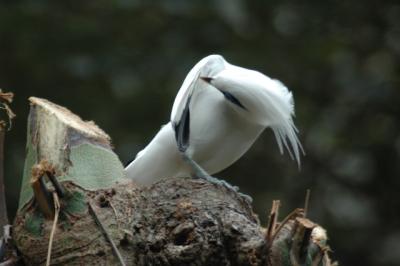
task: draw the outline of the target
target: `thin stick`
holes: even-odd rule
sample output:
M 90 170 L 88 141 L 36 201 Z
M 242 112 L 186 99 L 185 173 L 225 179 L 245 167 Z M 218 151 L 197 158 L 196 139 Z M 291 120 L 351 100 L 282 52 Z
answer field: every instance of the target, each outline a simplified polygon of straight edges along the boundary
M 116 221 L 118 225 L 119 228 L 119 218 L 116 210 L 114 206 L 111 202 L 110 200 L 109 203 L 109 204 L 113 211 L 115 216 Z
M 47 219 L 54 219 L 54 210 L 55 208 L 52 195 L 46 185 L 44 180 L 44 176 L 47 176 L 51 183 L 52 183 L 59 198 L 63 198 L 66 193 L 66 189 L 59 183 L 54 175 L 55 170 L 53 166 L 49 162 L 45 160 L 41 160 L 39 163 L 34 165 L 31 170 L 32 174 L 31 181 L 31 185 L 34 193 L 35 199 L 38 204 L 39 208 Z
M 54 218 L 54 208 L 55 210 L 53 199 L 50 192 L 47 188 L 45 182 L 44 184 L 43 176 L 37 176 L 33 174 L 33 175 L 30 182 L 33 190 L 35 199 L 41 212 L 42 212 L 46 219 L 50 220 Z
M 7 208 L 6 203 L 5 189 L 4 174 L 4 142 L 6 127 L 6 122 L 2 120 L 0 123 L 0 239 L 3 234 L 3 227 L 8 224 L 9 224 Z M 8 104 L 12 103 L 14 94 L 11 92 L 3 92 L 0 88 L 0 108 L 5 109 L 8 117 L 9 131 L 11 128 L 11 124 L 12 120 L 15 116 L 15 115 L 10 108 Z
M 48 249 L 47 255 L 46 266 L 49 266 L 51 261 L 51 254 L 53 241 L 55 233 L 57 226 L 58 219 L 60 210 L 60 205 L 58 196 L 56 192 L 53 192 L 53 197 L 55 213 L 52 229 L 50 235 Z
M 304 213 L 303 217 L 306 218 L 307 216 L 308 211 L 309 207 L 310 195 L 311 191 L 312 190 L 308 189 L 306 190 L 306 194 L 304 206 Z
M 111 245 L 114 254 L 118 259 L 119 261 L 122 266 L 126 266 L 126 265 L 122 256 L 116 246 L 114 242 L 108 232 L 103 225 L 99 219 L 90 202 L 88 202 L 89 212 L 93 217 L 96 223 L 100 228 L 104 235 L 106 239 Z
M 3 92 L 0 88 L 0 109 L 1 109 L 5 110 L 8 118 L 8 130 L 10 130 L 12 126 L 12 119 L 14 119 L 16 115 L 13 112 L 9 106 L 9 104 L 11 104 L 13 100 L 14 94 L 11 92 Z M 1 122 L 5 123 L 4 121 Z
M 5 127 L 5 123 L 2 121 L 0 121 L 0 238 L 2 237 L 3 233 L 3 227 L 8 224 L 9 224 L 8 216 L 6 202 L 5 190 L 4 173 L 4 147 Z
M 5 255 L 6 251 L 6 244 L 4 239 L 2 238 L 0 238 L 0 262 L 4 260 Z
M 62 198 L 65 196 L 65 190 L 63 186 L 59 183 L 57 179 L 51 171 L 46 171 L 46 174 L 48 178 L 54 187 L 59 197 Z
M 279 213 L 280 201 L 278 200 L 273 200 L 273 201 L 269 217 L 269 221 L 268 223 L 266 235 L 265 237 L 268 244 L 269 245 L 271 245 L 272 242 L 271 241 L 273 237 L 275 234 L 276 227 L 277 225 L 277 221 Z
M 3 261 L 6 254 L 7 249 L 10 245 L 9 241 L 11 240 L 11 225 L 5 225 L 3 228 L 2 233 L 3 237 L 1 238 L 0 239 L 0 261 Z M 1 263 L 0 265 L 1 266 Z
M 271 244 L 273 240 L 274 241 L 275 238 L 281 230 L 286 224 L 289 220 L 300 215 L 298 214 L 302 212 L 302 209 L 296 209 L 293 211 L 287 216 L 285 218 L 279 225 L 277 229 L 275 230 L 275 234 L 273 236 L 271 240 Z

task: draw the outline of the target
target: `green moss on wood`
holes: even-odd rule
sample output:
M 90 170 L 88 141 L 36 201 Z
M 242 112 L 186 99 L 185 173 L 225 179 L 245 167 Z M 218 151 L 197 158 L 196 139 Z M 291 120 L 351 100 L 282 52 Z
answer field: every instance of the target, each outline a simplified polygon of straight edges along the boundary
M 41 212 L 37 210 L 35 211 L 26 213 L 26 217 L 24 226 L 27 232 L 31 234 L 34 237 L 40 237 L 42 236 L 43 224 L 45 220 L 45 219 Z
M 124 176 L 124 168 L 117 155 L 112 151 L 97 145 L 86 143 L 69 148 L 70 152 L 69 158 L 71 165 L 64 176 L 57 176 L 58 182 L 67 181 L 71 181 L 88 190 L 93 190 L 109 188 L 113 186 L 115 182 Z M 27 155 L 25 162 L 24 174 L 23 178 L 19 204 L 19 210 L 34 196 L 30 185 L 31 169 L 34 164 L 38 163 L 37 154 L 35 147 L 31 141 L 31 137 L 28 130 Z
M 84 194 L 77 191 L 75 191 L 70 195 L 69 195 L 66 201 L 65 208 L 64 206 L 64 211 L 70 214 L 77 215 L 85 213 L 87 209 L 87 205 L 85 200 L 85 196 Z

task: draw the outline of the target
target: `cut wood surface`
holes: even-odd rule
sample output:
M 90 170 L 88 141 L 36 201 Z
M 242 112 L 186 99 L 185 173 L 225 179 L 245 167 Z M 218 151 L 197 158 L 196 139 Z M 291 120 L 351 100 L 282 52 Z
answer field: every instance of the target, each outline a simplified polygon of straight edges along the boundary
M 123 168 L 117 156 L 112 152 L 109 137 L 92 122 L 85 122 L 64 108 L 51 103 L 43 99 L 31 98 L 32 103 L 28 130 L 28 147 L 20 207 L 13 225 L 13 240 L 25 265 L 117 265 L 215 265 L 326 266 L 333 265 L 329 258 L 326 232 L 323 228 L 306 218 L 303 209 L 297 209 L 285 219 L 279 219 L 279 201 L 275 201 L 271 210 L 270 221 L 266 229 L 261 225 L 248 200 L 232 190 L 201 180 L 186 178 L 164 179 L 148 187 L 140 188 L 123 176 Z

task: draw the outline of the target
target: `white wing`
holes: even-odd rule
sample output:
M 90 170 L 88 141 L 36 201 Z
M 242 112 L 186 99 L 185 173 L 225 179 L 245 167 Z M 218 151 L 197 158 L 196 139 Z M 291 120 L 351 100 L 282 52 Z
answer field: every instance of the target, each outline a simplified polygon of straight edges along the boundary
M 224 66 L 225 61 L 222 56 L 218 55 L 211 55 L 204 58 L 197 63 L 190 71 L 186 77 L 175 99 L 172 110 L 170 120 L 174 123 L 178 123 L 181 119 L 184 110 L 188 102 L 192 96 L 196 87 L 196 83 L 199 82 L 200 73 L 202 77 L 211 77 L 216 74 L 217 71 L 221 71 Z M 219 65 L 216 67 L 217 63 Z
M 212 55 L 204 58 L 194 66 L 185 79 L 178 93 L 174 103 L 171 115 L 171 121 L 179 151 L 184 152 L 189 147 L 190 131 L 191 102 L 196 101 L 196 96 L 200 93 L 202 89 L 209 86 L 205 80 L 212 77 L 224 69 L 225 61 L 222 56 L 216 55 Z M 203 77 L 203 80 L 199 79 Z

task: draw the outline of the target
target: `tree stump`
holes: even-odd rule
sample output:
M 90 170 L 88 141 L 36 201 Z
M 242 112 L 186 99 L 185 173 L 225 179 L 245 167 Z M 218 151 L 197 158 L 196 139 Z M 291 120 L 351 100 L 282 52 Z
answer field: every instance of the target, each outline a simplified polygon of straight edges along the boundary
M 124 177 L 122 165 L 111 149 L 109 137 L 92 122 L 85 122 L 66 109 L 42 99 L 32 98 L 28 127 L 27 155 L 19 210 L 13 226 L 13 240 L 25 265 L 45 265 L 46 261 L 52 265 L 265 265 L 278 266 L 295 265 L 325 266 L 332 265 L 329 258 L 326 233 L 321 227 L 305 218 L 301 209 L 295 211 L 282 222 L 278 222 L 279 202 L 274 202 L 267 228 L 262 227 L 249 202 L 239 194 L 223 187 L 200 180 L 185 178 L 164 179 L 148 187 L 140 188 Z

